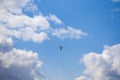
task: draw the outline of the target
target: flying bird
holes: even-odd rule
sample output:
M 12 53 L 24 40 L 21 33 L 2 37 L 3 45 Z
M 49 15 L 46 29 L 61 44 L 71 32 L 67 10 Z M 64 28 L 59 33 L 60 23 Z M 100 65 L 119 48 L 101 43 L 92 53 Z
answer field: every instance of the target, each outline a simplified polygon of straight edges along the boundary
M 59 46 L 59 49 L 62 50 L 63 48 L 63 46 Z

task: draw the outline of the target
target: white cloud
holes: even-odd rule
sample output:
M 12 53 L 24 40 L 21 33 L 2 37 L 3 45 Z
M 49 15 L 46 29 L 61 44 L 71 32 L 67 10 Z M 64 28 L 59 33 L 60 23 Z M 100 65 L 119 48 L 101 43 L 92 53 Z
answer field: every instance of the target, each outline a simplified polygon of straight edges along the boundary
M 19 30 L 11 29 L 7 29 L 9 28 L 4 27 L 4 25 L 0 25 L 0 34 L 7 37 L 7 36 L 16 37 L 16 38 L 26 40 L 24 41 L 30 40 L 34 42 L 41 42 L 47 39 L 49 39 L 47 35 L 47 33 L 40 31 L 41 32 L 37 32 L 37 30 L 31 27 L 20 28 Z
M 47 15 L 47 19 L 54 22 L 56 24 L 62 24 L 62 21 L 56 16 L 52 14 L 51 13 L 48 17 Z
M 4 23 L 6 27 L 12 28 L 16 28 L 31 27 L 38 28 L 43 29 L 41 30 L 47 29 L 51 26 L 50 25 L 46 18 L 45 17 L 41 15 L 36 16 L 32 17 L 34 18 L 24 15 L 25 14 L 17 15 L 12 14 L 5 10 L 1 9 L 0 10 L 0 14 L 1 12 L 0 18 L 0 22 Z
M 119 59 L 120 53 L 120 44 L 116 44 L 116 45 L 109 47 L 110 46 L 105 47 L 105 48 L 101 54 L 94 53 L 92 52 L 85 55 L 82 60 L 86 67 L 86 68 L 83 74 L 87 79 L 88 80 L 120 80 L 120 57 Z
M 36 79 L 40 80 L 41 78 L 41 76 L 43 76 L 40 71 L 40 68 L 42 64 L 43 63 L 39 60 L 38 55 L 38 54 L 31 51 L 27 51 L 19 49 L 13 48 L 13 42 L 12 38 L 0 38 L 0 80 L 36 80 Z
M 80 30 L 78 30 L 71 27 L 66 28 L 68 29 L 61 28 L 63 29 L 58 29 L 56 26 L 56 29 L 53 29 L 51 26 L 49 21 L 51 21 L 56 22 L 54 23 L 58 25 L 62 24 L 62 21 L 56 16 L 52 14 L 51 14 L 48 16 L 44 16 L 39 12 L 37 7 L 33 2 L 33 0 L 26 0 L 22 1 L 16 0 L 1 0 L 0 3 L 0 35 L 8 36 L 13 37 L 24 40 L 30 40 L 34 42 L 41 42 L 47 39 L 49 39 L 49 38 L 48 34 L 56 36 L 59 38 L 65 39 L 66 38 L 72 38 L 70 39 L 77 38 L 75 39 L 81 38 L 81 36 L 85 34 Z M 23 13 L 23 11 L 30 11 L 32 12 L 33 10 L 33 17 L 31 17 Z M 36 10 L 39 14 L 34 13 Z M 34 36 L 31 36 L 32 35 Z
M 1 0 L 0 3 L 1 1 L 0 10 L 0 35 L 15 37 L 19 39 L 27 40 L 31 40 L 35 42 L 41 42 L 49 38 L 48 37 L 48 36 L 46 32 L 42 32 L 45 30 L 49 29 L 50 27 L 50 25 L 46 18 L 47 17 L 45 17 L 41 14 L 37 15 L 33 17 L 30 17 L 24 14 L 22 11 L 27 4 L 33 1 L 31 0 L 20 1 L 18 0 L 10 0 L 12 1 L 6 0 Z M 30 30 L 33 32 L 28 31 Z M 32 8 L 32 5 L 31 6 Z M 32 35 L 34 36 L 31 36 Z
M 52 35 L 57 37 L 61 39 L 70 38 L 71 39 L 75 38 L 78 39 L 82 37 L 83 36 L 88 35 L 84 32 L 82 32 L 82 31 L 71 27 L 67 27 L 67 29 L 62 28 L 56 29 L 54 29 Z
M 19 0 L 21 1 L 17 0 L 0 0 L 0 8 L 3 9 L 4 9 L 11 13 L 17 14 L 21 14 L 22 12 L 22 8 L 23 8 L 31 1 L 33 0 Z
M 22 39 L 25 40 L 31 40 L 35 42 L 41 42 L 47 39 L 48 39 L 48 37 L 46 33 L 44 32 L 38 32 L 40 33 L 35 32 L 32 28 L 28 27 L 24 29 L 23 29 L 20 31 Z

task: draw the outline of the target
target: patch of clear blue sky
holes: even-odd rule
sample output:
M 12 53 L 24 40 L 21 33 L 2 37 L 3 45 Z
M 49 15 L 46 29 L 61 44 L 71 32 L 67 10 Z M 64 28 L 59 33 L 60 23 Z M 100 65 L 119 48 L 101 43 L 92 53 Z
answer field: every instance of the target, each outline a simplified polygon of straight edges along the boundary
M 112 0 L 40 0 L 40 2 L 35 1 L 43 15 L 48 15 L 49 13 L 54 14 L 63 21 L 64 24 L 80 29 L 88 33 L 88 36 L 82 38 L 78 40 L 74 39 L 70 40 L 71 39 L 61 40 L 51 36 L 51 40 L 47 40 L 41 43 L 34 43 L 29 41 L 29 42 L 22 41 L 18 41 L 15 43 L 15 47 L 17 48 L 21 48 L 29 50 L 32 50 L 39 53 L 40 58 L 43 62 L 42 70 L 48 78 L 50 80 L 57 80 L 57 79 L 59 75 L 63 76 L 64 77 L 60 80 L 74 80 L 75 77 L 79 76 L 82 72 L 84 68 L 83 64 L 79 64 L 79 61 L 82 56 L 87 53 L 92 51 L 95 52 L 101 53 L 101 52 L 103 49 L 103 45 L 112 45 L 120 43 L 120 36 L 119 38 L 120 32 L 120 12 L 111 11 L 115 8 L 119 8 L 120 7 L 120 3 L 113 3 Z M 63 51 L 59 51 L 59 45 L 63 45 Z M 57 70 L 59 69 L 63 69 L 61 71 Z M 53 27 L 59 27 L 57 26 L 53 25 L 55 26 Z

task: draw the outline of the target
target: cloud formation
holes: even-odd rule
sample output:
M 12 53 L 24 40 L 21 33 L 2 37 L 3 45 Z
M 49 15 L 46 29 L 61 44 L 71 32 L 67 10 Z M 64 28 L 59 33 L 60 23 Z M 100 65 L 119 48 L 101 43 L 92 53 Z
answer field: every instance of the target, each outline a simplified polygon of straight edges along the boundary
M 108 46 L 105 46 L 105 48 L 101 54 L 99 54 L 92 52 L 85 55 L 82 60 L 86 67 L 85 72 L 84 70 L 83 76 L 81 76 L 75 79 L 78 80 L 120 80 L 120 57 L 119 59 L 120 53 L 120 44 L 117 44 L 110 47 Z
M 88 34 L 84 32 L 82 32 L 82 31 L 68 26 L 67 29 L 62 28 L 56 29 L 53 30 L 52 35 L 57 37 L 61 39 L 65 39 L 67 38 L 74 39 L 72 38 L 78 39 L 82 37 L 82 36 L 86 36 Z
M 42 63 L 39 59 L 37 53 L 35 53 L 31 51 L 27 51 L 19 49 L 13 48 L 13 43 L 14 45 L 12 38 L 0 38 L 0 80 L 39 80 L 42 76 L 41 71 L 40 73 L 40 68 L 42 64 Z
M 50 39 L 50 36 L 54 36 L 60 38 L 64 38 L 62 39 L 68 38 L 73 39 L 73 38 L 77 39 L 81 38 L 82 34 L 84 37 L 84 32 L 81 31 L 81 30 L 70 27 L 66 28 L 68 29 L 61 28 L 55 27 L 57 28 L 52 28 L 51 23 L 52 20 L 54 22 L 56 26 L 59 25 L 63 25 L 61 20 L 56 16 L 53 14 L 47 15 L 49 16 L 44 16 L 40 11 L 37 6 L 37 5 L 34 4 L 34 0 L 0 0 L 0 80 L 40 80 L 42 75 L 40 71 L 40 70 L 42 63 L 39 59 L 38 57 L 38 53 L 32 52 L 31 50 L 29 51 L 14 48 L 14 39 L 18 39 L 28 41 L 38 42 L 42 42 L 45 40 Z M 33 14 L 29 15 L 28 14 L 26 14 L 31 12 Z
M 42 30 L 46 30 L 50 28 L 50 25 L 46 18 L 46 16 L 45 18 L 42 14 L 36 15 L 33 16 L 35 17 L 30 17 L 24 14 L 23 11 L 25 9 L 33 11 L 33 9 L 35 9 L 37 8 L 34 8 L 35 6 L 36 5 L 26 6 L 31 3 L 32 4 L 32 0 L 27 0 L 23 1 L 15 0 L 7 1 L 9 0 L 1 0 L 0 5 L 0 14 L 1 12 L 0 19 L 0 33 L 1 35 L 13 37 L 24 40 L 30 40 L 36 42 L 41 42 L 47 39 L 48 39 L 48 37 L 47 33 Z M 31 7 L 33 6 L 33 8 Z M 32 35 L 34 36 L 31 36 Z
M 53 14 L 51 14 L 48 16 L 44 16 L 39 10 L 36 5 L 35 5 L 33 0 L 21 0 L 23 1 L 15 0 L 0 0 L 0 34 L 6 36 L 14 37 L 18 39 L 26 40 L 30 40 L 34 42 L 41 42 L 47 39 L 50 39 L 50 35 L 49 37 L 48 34 L 53 36 L 55 36 L 50 33 L 58 33 L 61 31 L 56 32 L 57 31 L 57 26 L 55 30 L 52 28 L 50 21 L 52 21 L 57 25 L 63 24 L 62 23 L 62 22 L 58 17 Z M 70 37 L 66 37 L 70 39 L 72 33 L 72 36 L 76 36 L 76 34 L 73 34 L 74 32 L 72 29 L 71 32 L 70 32 L 66 30 L 68 33 L 66 34 L 70 34 Z M 31 10 L 32 16 L 28 16 L 28 15 L 24 13 L 26 12 L 30 12 Z M 75 33 L 81 32 L 82 31 L 78 29 L 77 31 L 77 28 Z M 54 32 L 52 31 L 56 31 Z M 81 34 L 82 36 L 82 33 Z M 34 36 L 31 36 L 32 35 Z
M 47 16 L 47 19 L 54 22 L 56 24 L 62 24 L 62 22 L 57 16 L 50 14 L 51 15 Z

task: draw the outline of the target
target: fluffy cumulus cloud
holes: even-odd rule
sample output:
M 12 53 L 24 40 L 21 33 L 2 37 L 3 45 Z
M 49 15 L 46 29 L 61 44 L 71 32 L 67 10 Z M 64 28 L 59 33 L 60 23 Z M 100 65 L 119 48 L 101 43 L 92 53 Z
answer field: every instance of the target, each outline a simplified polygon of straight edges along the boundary
M 46 32 L 44 31 L 50 28 L 50 25 L 47 19 L 42 14 L 36 15 L 35 15 L 32 17 L 30 17 L 24 14 L 23 11 L 25 9 L 29 11 L 29 10 L 33 11 L 35 9 L 36 11 L 36 9 L 35 5 L 33 5 L 32 4 L 32 0 L 25 0 L 21 1 L 17 0 L 0 0 L 0 15 L 1 13 L 0 18 L 0 34 L 6 36 L 14 37 L 20 39 L 26 40 L 30 40 L 36 42 L 41 42 L 49 38 L 48 37 L 48 36 Z M 31 6 L 26 6 L 30 4 L 31 4 Z M 32 5 L 33 7 L 32 9 Z M 32 35 L 34 36 L 31 36 Z
M 38 58 L 38 54 L 31 51 L 27 51 L 19 49 L 17 49 L 13 47 L 14 45 L 12 38 L 8 37 L 9 38 L 0 38 L 0 80 L 40 80 L 40 79 L 43 75 L 41 74 L 40 69 L 42 63 Z
M 117 44 L 110 47 L 108 46 L 107 45 L 101 54 L 99 54 L 92 52 L 85 55 L 82 60 L 86 67 L 85 72 L 84 70 L 83 76 L 81 76 L 75 79 L 78 80 L 120 80 L 120 57 L 119 59 L 120 53 L 120 44 Z

